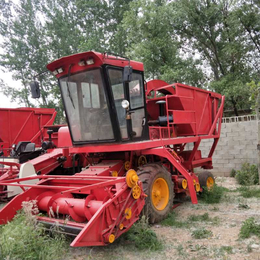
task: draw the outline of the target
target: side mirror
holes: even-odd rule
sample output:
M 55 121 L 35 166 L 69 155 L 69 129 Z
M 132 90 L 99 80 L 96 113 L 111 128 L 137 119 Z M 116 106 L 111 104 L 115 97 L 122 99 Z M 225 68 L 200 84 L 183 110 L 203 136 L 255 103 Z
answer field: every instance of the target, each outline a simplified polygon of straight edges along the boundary
M 30 83 L 31 92 L 32 98 L 40 98 L 40 90 L 39 83 L 36 81 L 34 81 Z
M 131 66 L 126 66 L 124 67 L 123 78 L 123 82 L 124 82 L 128 83 L 132 81 L 132 74 L 133 70 Z

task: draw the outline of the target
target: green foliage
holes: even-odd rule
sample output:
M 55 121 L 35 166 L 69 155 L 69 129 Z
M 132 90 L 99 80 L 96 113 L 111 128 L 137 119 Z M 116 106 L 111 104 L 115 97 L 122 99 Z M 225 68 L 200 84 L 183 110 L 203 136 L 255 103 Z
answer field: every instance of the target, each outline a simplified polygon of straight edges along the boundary
M 42 226 L 34 221 L 24 212 L 21 212 L 16 215 L 12 221 L 5 225 L 0 227 L 0 259 L 10 259 L 14 260 L 16 259 L 31 260 L 36 259 L 34 260 L 62 259 L 66 250 L 69 246 L 64 237 L 60 235 L 54 234 L 51 236 L 46 234 Z
M 208 204 L 212 204 L 219 203 L 223 197 L 224 192 L 228 191 L 229 190 L 223 187 L 218 186 L 215 184 L 212 188 L 208 189 L 207 187 L 203 187 L 203 191 L 199 197 L 202 201 Z
M 229 253 L 227 254 L 232 254 L 233 253 L 233 249 L 232 246 L 221 246 L 220 250 Z
M 190 225 L 186 222 L 181 221 L 177 220 L 177 215 L 175 211 L 171 211 L 173 212 L 170 212 L 166 219 L 165 219 L 159 223 L 164 226 L 173 226 L 178 228 L 187 227 Z
M 150 228 L 147 219 L 143 216 L 140 221 L 134 224 L 131 228 L 125 235 L 124 239 L 125 239 L 134 243 L 135 247 L 140 250 L 150 250 L 154 251 L 161 250 L 163 247 L 162 243 L 157 237 L 156 233 L 152 230 Z
M 239 191 L 241 196 L 245 198 L 251 198 L 253 197 L 260 198 L 260 190 L 259 188 L 247 187 L 242 187 L 238 188 L 238 190 Z
M 248 238 L 252 235 L 256 235 L 256 236 L 260 237 L 260 224 L 258 224 L 256 223 L 254 218 L 253 217 L 249 217 L 251 218 L 246 219 L 243 223 L 241 228 L 240 231 L 239 237 L 243 239 Z
M 205 213 L 201 215 L 191 215 L 188 217 L 188 221 L 193 222 L 211 222 L 215 225 L 218 225 L 219 223 L 219 218 L 217 217 L 211 218 L 208 213 Z
M 190 215 L 188 218 L 188 220 L 193 222 L 202 221 L 209 221 L 210 219 L 209 214 L 207 213 L 205 213 L 201 215 Z
M 230 177 L 235 177 L 236 174 L 236 170 L 234 169 L 232 169 L 230 173 Z
M 154 79 L 158 78 L 170 82 L 182 82 L 200 86 L 204 83 L 202 71 L 198 67 L 198 63 L 191 58 L 180 55 L 179 50 L 180 44 L 177 37 L 173 37 L 172 22 L 172 11 L 171 6 L 166 0 L 158 1 L 139 0 L 131 2 L 129 10 L 125 13 L 123 21 L 123 28 L 128 32 L 127 36 L 128 42 L 127 53 L 131 58 L 139 60 L 143 62 L 145 67 L 145 74 L 147 78 Z
M 259 180 L 258 169 L 256 165 L 251 165 L 248 163 L 244 163 L 242 166 L 241 170 L 237 171 L 236 178 L 237 182 L 241 185 L 246 185 L 246 186 L 258 184 Z
M 212 231 L 208 230 L 204 228 L 200 228 L 195 230 L 192 232 L 192 237 L 194 237 L 196 239 L 202 239 L 211 237 L 213 235 Z

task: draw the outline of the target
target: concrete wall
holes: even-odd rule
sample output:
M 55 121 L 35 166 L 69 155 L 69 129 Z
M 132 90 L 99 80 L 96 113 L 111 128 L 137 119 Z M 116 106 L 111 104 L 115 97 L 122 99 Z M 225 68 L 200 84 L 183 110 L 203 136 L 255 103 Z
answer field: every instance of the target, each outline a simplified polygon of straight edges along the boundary
M 250 121 L 239 121 L 239 116 L 233 123 L 232 120 L 222 120 L 225 121 L 230 121 L 227 123 L 222 123 L 222 127 L 221 136 L 214 154 L 213 157 L 213 165 L 214 169 L 212 171 L 215 176 L 229 176 L 231 169 L 240 169 L 243 163 L 247 162 L 251 164 L 257 164 L 257 159 L 258 155 L 257 148 L 257 121 L 253 118 L 249 119 Z M 202 156 L 206 156 L 213 141 L 204 139 L 199 148 L 202 152 Z

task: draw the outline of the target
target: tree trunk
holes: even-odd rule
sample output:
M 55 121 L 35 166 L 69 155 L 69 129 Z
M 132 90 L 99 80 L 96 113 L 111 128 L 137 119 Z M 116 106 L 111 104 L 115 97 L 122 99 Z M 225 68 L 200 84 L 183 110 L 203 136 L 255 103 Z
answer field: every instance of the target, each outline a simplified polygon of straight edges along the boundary
M 258 90 L 258 93 L 256 101 L 256 115 L 257 123 L 258 139 L 257 147 L 258 153 L 258 168 L 259 182 L 260 185 L 260 117 L 259 113 L 260 105 L 260 87 Z
M 231 100 L 233 107 L 235 115 L 235 116 L 239 116 L 238 111 L 237 109 L 235 100 L 234 100 L 232 96 Z

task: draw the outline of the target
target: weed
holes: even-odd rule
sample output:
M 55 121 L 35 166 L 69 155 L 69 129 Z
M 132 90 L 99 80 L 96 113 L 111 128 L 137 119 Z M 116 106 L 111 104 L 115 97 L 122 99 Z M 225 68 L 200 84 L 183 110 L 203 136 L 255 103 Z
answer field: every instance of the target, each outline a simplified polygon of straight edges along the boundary
M 184 249 L 182 245 L 178 245 L 176 249 L 177 249 L 179 255 L 183 255 L 183 253 Z
M 253 217 L 249 217 L 251 218 L 246 219 L 243 223 L 241 228 L 240 231 L 239 237 L 243 239 L 248 238 L 252 235 L 256 235 L 256 236 L 260 237 L 260 224 L 258 224 L 256 223 L 254 218 Z
M 238 208 L 241 209 L 250 209 L 250 208 L 247 204 L 241 203 L 239 203 Z
M 228 254 L 232 254 L 233 253 L 233 249 L 232 246 L 223 246 L 219 249 L 222 251 L 224 251 L 228 253 Z
M 247 252 L 250 253 L 252 252 L 252 248 L 250 244 L 248 245 L 247 246 Z
M 209 221 L 210 218 L 209 217 L 208 213 L 204 213 L 206 214 L 198 215 L 190 215 L 188 218 L 188 220 L 193 222 L 200 221 Z
M 232 169 L 230 173 L 230 177 L 235 177 L 236 175 L 236 170 L 234 169 Z
M 207 187 L 203 187 L 203 191 L 200 196 L 200 199 L 206 203 L 208 204 L 212 204 L 219 203 L 221 200 L 223 196 L 224 192 L 228 191 L 229 190 L 223 187 L 218 186 L 215 184 L 214 186 L 209 189 Z
M 258 188 L 257 188 L 241 187 L 237 189 L 240 193 L 241 196 L 245 198 L 251 198 L 253 197 L 260 198 L 260 189 Z
M 246 185 L 246 186 L 258 184 L 259 180 L 258 169 L 256 165 L 251 165 L 248 163 L 244 163 L 242 166 L 241 170 L 237 172 L 236 177 L 235 175 L 237 182 L 241 185 Z
M 28 212 L 22 211 L 16 215 L 12 221 L 5 225 L 1 227 L 0 238 L 0 259 L 22 259 L 26 260 L 33 259 L 45 260 L 50 259 L 59 259 L 63 258 L 65 250 L 69 246 L 64 237 L 64 236 L 56 234 L 51 236 L 46 234 L 45 229 L 32 218 L 28 216 Z
M 167 217 L 167 218 L 163 220 L 160 224 L 166 226 L 172 226 L 180 228 L 183 227 L 187 227 L 188 225 L 188 223 L 187 222 L 179 221 L 177 219 L 177 215 L 175 211 L 172 211 Z
M 219 208 L 215 206 L 212 208 L 212 211 L 219 211 Z
M 199 228 L 201 229 L 197 229 L 192 232 L 192 237 L 194 237 L 196 239 L 201 239 L 211 237 L 213 235 L 212 231 L 208 230 L 204 228 Z
M 127 233 L 125 233 L 124 239 L 133 242 L 136 248 L 141 250 L 148 249 L 154 251 L 161 250 L 163 247 L 162 243 L 157 237 L 156 233 L 152 230 L 149 227 L 149 225 L 147 220 L 144 215 L 139 222 L 135 223 Z

